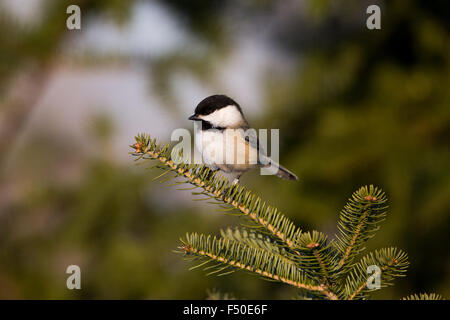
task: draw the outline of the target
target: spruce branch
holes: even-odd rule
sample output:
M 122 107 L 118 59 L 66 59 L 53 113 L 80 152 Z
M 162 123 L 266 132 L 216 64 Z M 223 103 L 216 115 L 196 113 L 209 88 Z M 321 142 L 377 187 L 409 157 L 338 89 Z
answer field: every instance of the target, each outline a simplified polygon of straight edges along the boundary
M 249 271 L 270 279 L 285 283 L 301 289 L 318 292 L 334 300 L 338 298 L 328 290 L 326 286 L 318 285 L 308 277 L 296 266 L 294 262 L 289 262 L 279 256 L 268 250 L 249 246 L 243 243 L 227 239 L 208 236 L 201 234 L 192 233 L 186 235 L 185 239 L 182 239 L 183 244 L 182 248 L 186 256 L 193 255 L 197 257 L 207 259 L 198 266 L 203 266 L 208 262 L 219 262 L 211 268 L 215 269 L 208 274 L 213 274 L 217 273 L 220 275 L 231 273 L 228 269 L 230 267 Z
M 136 137 L 136 143 L 131 146 L 135 151 L 131 153 L 140 164 L 152 159 L 157 162 L 156 167 L 164 170 L 154 180 L 167 181 L 175 177 L 182 178 L 171 185 L 192 184 L 191 188 L 183 188 L 179 190 L 191 190 L 193 194 L 210 203 L 218 204 L 223 212 L 232 210 L 249 221 L 249 225 L 233 229 L 220 230 L 221 237 L 217 236 L 189 233 L 181 241 L 180 252 L 188 259 L 196 260 L 200 262 L 189 269 L 202 268 L 212 274 L 225 275 L 241 269 L 270 280 L 285 283 L 298 289 L 298 299 L 367 299 L 370 292 L 377 289 L 367 286 L 372 280 L 380 279 L 380 287 L 390 286 L 395 278 L 404 276 L 409 264 L 406 253 L 396 248 L 387 248 L 371 252 L 355 263 L 368 240 L 375 235 L 386 215 L 387 199 L 383 191 L 371 185 L 363 187 L 354 193 L 339 215 L 338 224 L 338 235 L 330 241 L 326 235 L 317 231 L 303 232 L 276 208 L 269 205 L 245 187 L 231 184 L 224 178 L 203 165 L 174 161 L 181 159 L 182 155 L 177 152 L 169 152 L 169 145 L 161 145 L 147 135 L 141 134 Z M 442 297 L 435 294 L 421 294 L 406 297 L 405 299 L 437 299 Z M 374 274 L 369 275 L 368 267 L 376 266 Z
M 237 184 L 231 185 L 225 178 L 218 176 L 207 167 L 203 165 L 182 163 L 177 164 L 172 160 L 168 144 L 162 146 L 156 143 L 156 139 L 151 139 L 149 135 L 141 134 L 135 137 L 136 143 L 130 146 L 136 150 L 131 154 L 137 157 L 135 161 L 144 160 L 158 160 L 160 164 L 156 167 L 172 171 L 178 177 L 186 178 L 180 182 L 175 183 L 175 185 L 180 184 L 187 183 L 204 190 L 198 193 L 226 204 L 236 209 L 243 215 L 248 218 L 255 226 L 264 228 L 268 234 L 277 239 L 291 249 L 295 249 L 297 240 L 301 233 L 301 229 L 297 228 L 292 221 L 280 213 L 277 208 L 271 206 L 255 195 L 244 187 Z
M 358 298 L 360 299 L 367 298 L 367 293 L 378 289 L 380 288 L 369 289 L 367 284 L 373 281 L 376 277 L 380 277 L 380 283 L 381 287 L 392 285 L 392 281 L 396 278 L 405 276 L 405 274 L 409 265 L 407 254 L 399 249 L 391 247 L 393 248 L 386 248 L 369 253 L 358 262 L 347 276 L 345 286 L 345 298 L 351 300 Z M 379 270 L 378 270 L 368 277 L 368 273 L 367 271 L 369 266 L 377 266 Z
M 355 257 L 365 249 L 364 245 L 366 241 L 373 237 L 379 228 L 379 224 L 385 219 L 387 206 L 386 205 L 387 199 L 383 191 L 371 185 L 363 187 L 354 193 L 340 214 L 338 224 L 339 233 L 336 237 L 335 246 L 342 255 L 338 263 L 338 267 L 343 273 L 347 272 Z
M 226 292 L 222 292 L 214 288 L 210 290 L 207 290 L 207 296 L 206 300 L 236 300 L 236 297 L 232 294 Z
M 233 229 L 229 228 L 225 230 L 220 230 L 221 236 L 224 239 L 242 243 L 247 245 L 250 247 L 266 250 L 277 256 L 281 259 L 288 263 L 295 263 L 294 256 L 290 255 L 288 251 L 283 247 L 266 235 L 258 233 L 253 230 L 248 230 L 245 228 L 237 228 Z
M 417 294 L 413 294 L 406 297 L 402 298 L 402 300 L 445 300 L 441 295 L 434 293 L 421 293 Z
M 299 266 L 307 272 L 310 277 L 322 279 L 322 283 L 330 286 L 330 279 L 332 278 L 336 264 L 335 262 L 335 258 L 338 254 L 337 250 L 328 241 L 328 237 L 323 233 L 316 231 L 304 232 L 301 236 L 299 240 L 301 259 L 296 259 Z
M 244 243 L 251 247 L 259 248 L 267 250 L 275 254 L 282 256 L 284 256 L 285 251 L 284 248 L 267 236 L 259 233 L 253 230 L 248 230 L 245 228 L 228 228 L 224 230 L 220 230 L 221 237 L 225 239 L 239 242 Z

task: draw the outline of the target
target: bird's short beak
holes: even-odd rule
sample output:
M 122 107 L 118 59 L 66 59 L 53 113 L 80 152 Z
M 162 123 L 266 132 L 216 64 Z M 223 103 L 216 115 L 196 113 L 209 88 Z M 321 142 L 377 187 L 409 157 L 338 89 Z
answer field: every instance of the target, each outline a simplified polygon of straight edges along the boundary
M 192 115 L 187 119 L 192 120 L 202 120 L 199 118 L 194 114 L 195 115 Z

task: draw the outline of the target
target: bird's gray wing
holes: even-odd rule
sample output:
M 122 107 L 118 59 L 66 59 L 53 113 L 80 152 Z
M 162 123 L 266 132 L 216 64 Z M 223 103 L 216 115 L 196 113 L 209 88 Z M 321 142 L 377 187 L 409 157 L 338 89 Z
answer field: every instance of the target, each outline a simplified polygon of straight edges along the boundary
M 284 179 L 291 180 L 298 180 L 298 177 L 293 173 L 272 159 L 268 157 L 259 140 L 254 130 L 250 130 L 246 132 L 245 139 L 249 146 L 253 148 L 258 150 L 258 164 L 263 167 L 274 167 L 276 171 L 272 173 Z
M 245 140 L 249 145 L 251 147 L 257 150 L 258 152 L 258 164 L 265 165 L 269 159 L 266 154 L 265 150 L 262 146 L 257 135 L 255 130 L 249 130 L 245 132 Z

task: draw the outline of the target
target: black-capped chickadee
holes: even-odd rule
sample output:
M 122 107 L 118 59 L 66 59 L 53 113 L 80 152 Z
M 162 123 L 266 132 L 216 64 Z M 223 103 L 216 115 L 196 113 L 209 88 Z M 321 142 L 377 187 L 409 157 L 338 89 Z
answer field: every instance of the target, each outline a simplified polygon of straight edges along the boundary
M 260 145 L 257 137 L 255 131 L 250 129 L 249 125 L 244 116 L 241 108 L 234 100 L 225 95 L 213 95 L 204 99 L 197 105 L 194 115 L 190 116 L 188 120 L 201 121 L 201 125 L 199 125 L 195 131 L 195 136 L 196 146 L 202 156 L 202 160 L 213 170 L 220 170 L 234 178 L 234 183 L 238 182 L 241 175 L 250 169 L 258 167 L 269 168 L 274 168 L 273 173 L 279 177 L 289 180 L 298 180 L 297 176 L 268 157 Z

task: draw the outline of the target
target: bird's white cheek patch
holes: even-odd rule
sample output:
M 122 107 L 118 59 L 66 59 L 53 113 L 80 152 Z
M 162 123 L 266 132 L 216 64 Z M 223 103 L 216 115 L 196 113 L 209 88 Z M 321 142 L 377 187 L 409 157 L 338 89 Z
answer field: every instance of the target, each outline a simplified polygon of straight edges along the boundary
M 217 110 L 210 114 L 204 116 L 200 116 L 200 118 L 211 123 L 212 124 L 217 127 L 233 127 L 242 123 L 243 119 L 242 115 L 239 111 L 235 105 L 231 105 L 218 110 Z

